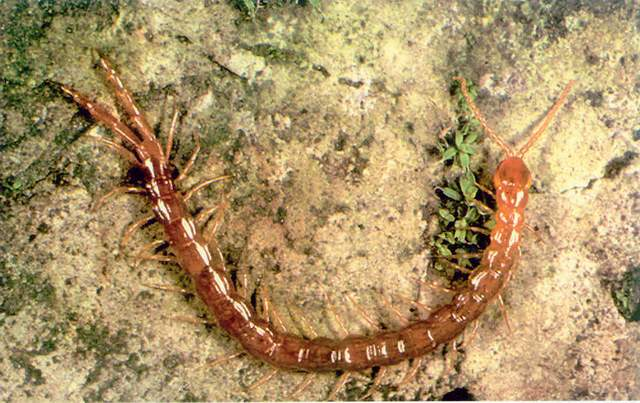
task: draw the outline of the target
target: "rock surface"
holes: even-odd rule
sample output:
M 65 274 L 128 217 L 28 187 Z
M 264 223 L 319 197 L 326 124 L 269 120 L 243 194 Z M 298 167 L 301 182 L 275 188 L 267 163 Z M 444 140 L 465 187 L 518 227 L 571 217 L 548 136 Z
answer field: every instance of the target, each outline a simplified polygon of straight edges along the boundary
M 184 165 L 199 133 L 204 148 L 185 187 L 221 173 L 234 176 L 226 185 L 201 192 L 193 206 L 213 206 L 226 194 L 231 203 L 218 237 L 230 267 L 253 288 L 265 288 L 290 329 L 309 334 L 301 315 L 324 336 L 337 337 L 336 312 L 352 334 L 373 331 L 344 295 L 352 297 L 369 315 L 389 327 L 400 326 L 384 298 L 409 317 L 408 297 L 429 301 L 438 291 L 418 288 L 418 279 L 431 278 L 429 240 L 438 204 L 432 188 L 442 180 L 442 166 L 433 150 L 439 130 L 452 122 L 454 105 L 447 89 L 455 72 L 479 84 L 478 104 L 492 126 L 511 143 L 521 143 L 571 78 L 578 81 L 565 107 L 525 160 L 535 176 L 527 217 L 540 236 L 524 239 L 522 263 L 504 295 L 514 332 L 510 335 L 495 305 L 481 319 L 475 340 L 456 354 L 429 354 L 412 381 L 399 387 L 408 363 L 389 368 L 374 399 L 457 399 L 640 399 L 640 326 L 624 319 L 616 308 L 610 291 L 625 272 L 640 265 L 640 105 L 639 10 L 622 2 L 521 3 L 507 2 L 327 2 L 318 10 L 293 5 L 259 9 L 253 21 L 227 2 L 137 2 L 132 5 L 102 2 L 40 2 L 37 7 L 10 0 L 0 4 L 1 47 L 0 137 L 1 207 L 0 260 L 0 400 L 283 400 L 305 376 L 281 372 L 260 388 L 247 388 L 271 369 L 245 355 L 213 367 L 208 363 L 239 348 L 222 330 L 192 321 L 206 318 L 204 306 L 192 295 L 149 288 L 152 283 L 192 290 L 188 280 L 176 265 L 148 262 L 134 268 L 130 254 L 160 235 L 154 225 L 140 232 L 122 252 L 118 247 L 124 226 L 149 212 L 145 200 L 121 195 L 95 213 L 89 208 L 94 200 L 124 179 L 126 164 L 87 138 L 87 130 L 108 137 L 55 89 L 62 81 L 114 108 L 114 96 L 95 66 L 95 48 L 111 60 L 163 139 L 175 104 L 181 113 L 175 162 Z M 309 400 L 325 399 L 338 375 L 321 373 L 297 398 Z M 355 374 L 338 396 L 344 399 L 360 399 L 372 384 L 371 372 Z M 486 141 L 477 162 L 492 171 L 500 158 L 499 148 Z

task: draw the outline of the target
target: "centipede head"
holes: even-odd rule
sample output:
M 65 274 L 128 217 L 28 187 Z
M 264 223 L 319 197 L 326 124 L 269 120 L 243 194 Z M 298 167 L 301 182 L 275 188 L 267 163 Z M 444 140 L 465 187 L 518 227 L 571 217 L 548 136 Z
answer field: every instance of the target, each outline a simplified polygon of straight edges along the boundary
M 511 156 L 504 159 L 499 165 L 494 175 L 494 186 L 497 190 L 499 188 L 508 189 L 517 189 L 524 190 L 529 188 L 531 184 L 531 174 L 521 157 Z

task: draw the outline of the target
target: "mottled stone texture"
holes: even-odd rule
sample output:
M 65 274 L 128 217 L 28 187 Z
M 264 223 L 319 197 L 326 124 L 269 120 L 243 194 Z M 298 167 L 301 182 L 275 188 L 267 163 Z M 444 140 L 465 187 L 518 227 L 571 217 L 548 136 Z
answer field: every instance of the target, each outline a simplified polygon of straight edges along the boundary
M 208 177 L 229 173 L 234 179 L 197 197 L 193 206 L 210 207 L 226 194 L 231 203 L 218 238 L 231 269 L 246 273 L 250 289 L 266 288 L 290 330 L 310 334 L 300 315 L 324 336 L 335 337 L 339 328 L 333 314 L 337 312 L 351 333 L 374 332 L 343 295 L 350 295 L 372 317 L 391 328 L 400 324 L 381 296 L 409 317 L 406 299 L 418 295 L 418 278 L 432 278 L 427 241 L 433 232 L 437 202 L 433 186 L 442 182 L 443 168 L 433 150 L 439 130 L 452 122 L 454 105 L 447 89 L 455 72 L 472 79 L 480 85 L 478 104 L 498 133 L 511 142 L 521 142 L 571 78 L 577 80 L 576 87 L 548 132 L 525 159 L 535 177 L 527 217 L 539 234 L 525 239 L 520 266 L 504 296 L 515 332 L 509 334 L 496 306 L 483 315 L 475 340 L 456 354 L 433 354 L 425 359 L 413 382 L 397 387 L 408 365 L 390 368 L 375 399 L 434 399 L 454 390 L 453 396 L 486 399 L 640 399 L 640 329 L 637 322 L 626 322 L 614 306 L 611 289 L 625 272 L 639 265 L 640 161 L 640 17 L 637 6 L 608 1 L 546 2 L 373 2 L 325 1 L 320 10 L 293 5 L 259 9 L 253 22 L 226 1 L 46 2 L 5 1 L 0 4 L 0 175 L 2 185 L 0 247 L 0 399 L 109 400 L 208 400 L 285 399 L 303 375 L 282 372 L 257 390 L 246 388 L 270 368 L 245 356 L 210 368 L 208 361 L 239 349 L 221 330 L 190 320 L 205 317 L 203 304 L 192 296 L 145 287 L 154 283 L 193 290 L 178 266 L 151 262 L 134 268 L 131 253 L 160 234 L 153 225 L 142 232 L 122 251 L 117 248 L 124 226 L 149 211 L 144 199 L 122 195 L 97 212 L 89 210 L 93 199 L 124 180 L 127 168 L 121 160 L 87 138 L 86 131 L 108 136 L 57 91 L 56 82 L 66 83 L 114 108 L 114 96 L 94 64 L 93 48 L 108 56 L 163 138 L 174 106 L 182 112 L 174 161 L 184 165 L 199 133 L 204 149 L 186 186 Z M 353 400 L 363 395 L 371 383 L 371 373 L 356 374 L 338 396 Z M 496 145 L 484 141 L 473 164 L 491 172 L 501 156 Z M 300 397 L 323 400 L 337 376 L 322 373 Z M 442 293 L 422 288 L 421 301 L 435 303 Z

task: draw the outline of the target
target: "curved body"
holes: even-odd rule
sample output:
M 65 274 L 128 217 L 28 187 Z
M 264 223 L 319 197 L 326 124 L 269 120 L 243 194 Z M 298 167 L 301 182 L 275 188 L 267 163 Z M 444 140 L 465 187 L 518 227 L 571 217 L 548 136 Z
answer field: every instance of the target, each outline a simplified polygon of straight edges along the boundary
M 358 370 L 397 363 L 406 359 L 418 357 L 451 340 L 461 333 L 468 324 L 478 318 L 490 302 L 498 296 L 509 280 L 520 254 L 519 248 L 531 175 L 520 157 L 511 156 L 501 163 L 494 177 L 497 200 L 496 227 L 492 230 L 490 244 L 483 254 L 480 265 L 470 277 L 468 287 L 454 296 L 451 302 L 432 312 L 427 319 L 414 322 L 398 330 L 381 332 L 371 336 L 350 337 L 339 340 L 320 338 L 308 339 L 276 330 L 274 326 L 258 317 L 252 306 L 240 296 L 227 274 L 222 255 L 214 238 L 207 243 L 195 223 L 187 208 L 182 194 L 177 190 L 169 173 L 168 152 L 164 153 L 162 148 L 113 69 L 102 59 L 101 64 L 131 120 L 135 132 L 115 118 L 103 107 L 89 100 L 68 87 L 61 88 L 97 120 L 111 129 L 132 148 L 133 153 L 121 146 L 117 150 L 122 153 L 144 172 L 145 186 L 142 192 L 148 197 L 156 218 L 163 227 L 168 241 L 180 265 L 191 277 L 198 293 L 220 326 L 239 342 L 248 353 L 277 367 L 313 371 Z

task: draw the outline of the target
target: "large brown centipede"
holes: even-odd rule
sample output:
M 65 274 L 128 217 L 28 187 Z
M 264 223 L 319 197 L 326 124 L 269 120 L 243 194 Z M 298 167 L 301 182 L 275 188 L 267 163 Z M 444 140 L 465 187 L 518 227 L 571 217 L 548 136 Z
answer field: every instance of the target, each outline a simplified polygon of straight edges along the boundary
M 126 147 L 105 139 L 100 140 L 121 154 L 143 173 L 144 188 L 124 188 L 124 190 L 141 193 L 149 198 L 156 220 L 163 226 L 167 239 L 178 262 L 194 281 L 197 292 L 213 315 L 217 323 L 242 345 L 246 352 L 278 368 L 293 369 L 312 372 L 341 370 L 347 373 L 377 366 L 387 366 L 411 358 L 420 357 L 456 337 L 472 322 L 478 318 L 490 302 L 497 298 L 512 276 L 520 254 L 519 246 L 524 225 L 524 213 L 531 181 L 531 175 L 522 158 L 543 133 L 566 99 L 574 82 L 569 83 L 525 145 L 517 152 L 491 129 L 468 94 L 464 79 L 456 77 L 471 109 L 489 137 L 501 147 L 507 157 L 499 164 L 493 179 L 497 203 L 496 224 L 490 235 L 490 244 L 483 253 L 480 264 L 470 277 L 466 288 L 456 293 L 451 302 L 436 309 L 425 319 L 412 322 L 400 329 L 380 332 L 371 336 L 352 336 L 341 339 L 314 338 L 307 339 L 282 331 L 258 316 L 250 304 L 244 300 L 231 281 L 213 231 L 205 233 L 197 228 L 184 200 L 189 198 L 178 191 L 172 178 L 169 158 L 173 136 L 173 123 L 166 149 L 161 146 L 146 120 L 113 68 L 101 57 L 100 64 L 131 122 L 131 128 L 113 116 L 106 108 L 64 85 L 61 89 L 96 120 L 109 128 L 125 143 Z

